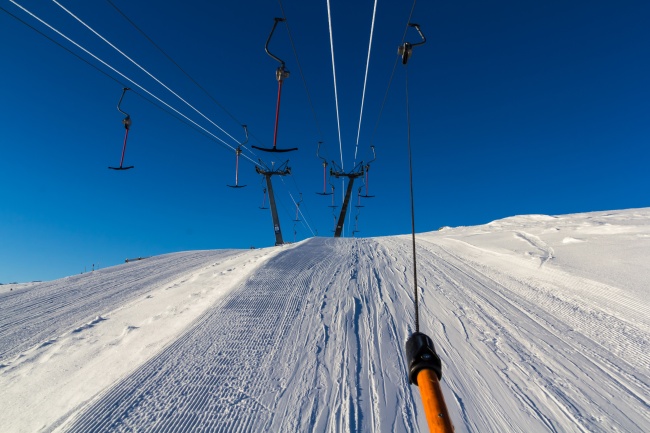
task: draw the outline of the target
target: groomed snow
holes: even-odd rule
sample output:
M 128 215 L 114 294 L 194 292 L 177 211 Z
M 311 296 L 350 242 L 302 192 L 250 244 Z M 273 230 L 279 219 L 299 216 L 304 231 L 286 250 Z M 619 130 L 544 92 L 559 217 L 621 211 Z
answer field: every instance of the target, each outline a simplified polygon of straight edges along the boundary
M 314 238 L 294 245 L 258 250 L 223 250 L 188 252 L 161 256 L 46 283 L 0 286 L 0 425 L 3 432 L 65 431 L 368 432 L 427 431 L 417 388 L 407 383 L 403 346 L 414 324 L 410 235 L 369 239 L 336 239 Z M 457 432 L 650 432 L 650 304 L 647 283 L 650 279 L 650 208 L 557 216 L 533 215 L 506 218 L 482 226 L 450 228 L 417 236 L 422 330 L 432 337 L 443 363 L 443 388 Z

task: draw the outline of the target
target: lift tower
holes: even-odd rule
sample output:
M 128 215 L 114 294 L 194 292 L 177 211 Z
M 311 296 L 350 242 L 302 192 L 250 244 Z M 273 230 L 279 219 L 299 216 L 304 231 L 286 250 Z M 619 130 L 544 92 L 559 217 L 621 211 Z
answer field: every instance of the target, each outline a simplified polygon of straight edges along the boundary
M 259 166 L 255 166 L 256 172 L 264 176 L 266 180 L 267 188 L 272 216 L 275 236 L 276 241 L 274 245 L 283 245 L 283 241 L 279 219 L 272 184 L 272 176 L 276 175 L 283 176 L 290 174 L 292 170 L 288 166 L 288 160 L 276 169 L 268 168 L 260 159 L 260 165 L 265 167 L 267 169 L 263 169 Z
M 334 237 L 340 237 L 342 232 L 349 203 L 353 187 L 354 179 L 364 176 L 369 170 L 370 164 L 376 160 L 376 155 L 374 146 L 370 146 L 373 154 L 373 159 L 364 165 L 364 162 L 362 161 L 348 173 L 344 173 L 342 169 L 335 170 L 330 167 L 330 176 L 333 176 L 337 178 L 346 177 L 350 180 L 347 188 L 346 193 L 338 221 L 335 228 Z M 340 168 L 333 160 L 332 163 L 334 167 Z M 317 151 L 317 156 L 324 160 L 318 153 Z M 372 196 L 366 194 L 367 198 Z
M 346 173 L 341 170 L 335 171 L 331 168 L 330 171 L 330 175 L 336 178 L 340 178 L 344 177 L 349 179 L 348 185 L 337 224 L 335 228 L 334 237 L 340 237 L 342 232 L 348 207 L 353 187 L 354 181 L 356 178 L 363 177 L 365 173 L 365 168 L 362 161 L 351 171 Z

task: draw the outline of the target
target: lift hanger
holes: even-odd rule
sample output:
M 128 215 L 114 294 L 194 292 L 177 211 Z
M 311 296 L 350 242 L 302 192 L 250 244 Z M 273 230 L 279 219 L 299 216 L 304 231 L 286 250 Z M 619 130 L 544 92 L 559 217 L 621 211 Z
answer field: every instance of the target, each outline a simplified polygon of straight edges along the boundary
M 124 87 L 123 91 L 117 106 L 118 111 L 125 115 L 125 118 L 121 121 L 124 125 L 125 129 L 125 134 L 122 153 L 119 167 L 108 167 L 109 169 L 116 170 L 126 170 L 134 168 L 134 166 L 130 166 L 124 167 L 123 164 L 129 131 L 132 123 L 131 119 L 129 114 L 124 111 L 120 108 L 125 92 L 131 89 Z
M 288 152 L 297 150 L 297 148 L 293 148 L 283 149 L 277 148 L 277 139 L 279 118 L 282 87 L 284 80 L 289 77 L 290 73 L 285 68 L 285 62 L 281 59 L 270 52 L 268 46 L 276 27 L 279 22 L 284 22 L 285 18 L 276 18 L 273 27 L 265 45 L 265 50 L 268 55 L 280 63 L 280 65 L 276 70 L 276 78 L 278 82 L 278 93 L 276 105 L 276 110 L 274 134 L 273 144 L 273 148 L 264 148 L 256 146 L 251 146 L 254 148 L 262 151 L 271 152 Z
M 244 129 L 246 137 L 245 141 L 239 144 L 235 152 L 236 154 L 236 176 L 235 181 L 236 179 L 235 185 L 227 185 L 228 187 L 235 188 L 242 188 L 246 186 L 247 185 L 240 185 L 239 186 L 238 181 L 239 157 L 242 152 L 241 147 L 248 142 L 249 137 L 248 136 L 248 132 L 247 127 L 246 125 L 242 125 Z

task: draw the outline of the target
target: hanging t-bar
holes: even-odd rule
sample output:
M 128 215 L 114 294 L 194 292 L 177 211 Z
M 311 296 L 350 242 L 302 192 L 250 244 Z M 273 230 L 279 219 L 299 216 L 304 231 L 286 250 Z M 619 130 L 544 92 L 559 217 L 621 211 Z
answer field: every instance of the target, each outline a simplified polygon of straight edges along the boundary
M 245 141 L 239 144 L 235 152 L 236 154 L 236 176 L 235 181 L 236 179 L 235 185 L 227 185 L 228 187 L 235 188 L 242 188 L 246 186 L 247 185 L 239 185 L 238 182 L 239 157 L 242 152 L 241 147 L 248 142 L 248 134 L 247 127 L 246 125 L 242 125 L 244 129 L 246 137 Z
M 131 90 L 125 87 L 119 100 L 117 107 L 118 111 L 119 111 L 126 116 L 122 121 L 125 128 L 125 133 L 120 163 L 119 167 L 108 167 L 109 169 L 116 170 L 126 170 L 134 168 L 134 166 L 130 166 L 124 167 L 123 164 L 127 142 L 129 130 L 132 122 L 129 114 L 121 109 L 121 104 L 126 91 Z
M 364 186 L 360 186 L 358 189 L 358 198 L 357 205 L 355 205 L 355 208 L 359 209 L 364 207 L 361 203 L 361 197 L 366 197 L 361 194 L 363 187 Z
M 361 197 L 368 198 L 372 198 L 375 196 L 369 194 L 369 172 L 370 164 L 376 160 L 376 155 L 374 146 L 370 146 L 373 153 L 373 159 L 366 164 L 364 168 L 365 168 L 365 195 L 361 195 Z
M 326 188 L 327 168 L 328 164 L 325 158 L 321 156 L 320 157 L 319 150 L 322 143 L 323 142 L 318 142 L 317 153 L 317 157 L 321 159 L 323 162 L 322 161 L 323 169 L 323 192 L 317 192 L 316 194 L 325 196 L 333 194 L 333 192 L 327 192 Z
M 402 58 L 402 64 L 406 65 L 409 59 L 412 54 L 412 50 L 415 46 L 422 45 L 427 41 L 421 30 L 419 25 L 414 23 L 409 23 L 408 26 L 415 28 L 418 32 L 423 41 L 413 44 L 406 42 L 402 45 L 398 47 L 398 53 Z
M 266 210 L 270 208 L 266 205 L 267 189 L 265 187 L 263 190 L 263 199 L 262 206 L 258 207 L 261 208 L 259 209 Z
M 268 55 L 280 63 L 280 65 L 276 70 L 276 79 L 278 82 L 278 89 L 276 107 L 275 125 L 274 129 L 273 148 L 264 148 L 256 146 L 251 146 L 254 148 L 262 151 L 271 152 L 286 152 L 298 150 L 295 148 L 281 149 L 277 147 L 277 140 L 281 100 L 282 86 L 285 79 L 289 77 L 290 73 L 289 71 L 285 69 L 285 62 L 281 59 L 269 51 L 268 47 L 278 23 L 285 21 L 285 18 L 276 18 L 273 27 L 265 45 L 265 50 Z
M 300 199 L 297 203 L 296 201 L 296 210 L 294 222 L 300 222 L 299 216 L 300 210 L 299 212 L 300 204 L 301 204 L 303 200 L 302 197 L 302 193 L 300 193 Z

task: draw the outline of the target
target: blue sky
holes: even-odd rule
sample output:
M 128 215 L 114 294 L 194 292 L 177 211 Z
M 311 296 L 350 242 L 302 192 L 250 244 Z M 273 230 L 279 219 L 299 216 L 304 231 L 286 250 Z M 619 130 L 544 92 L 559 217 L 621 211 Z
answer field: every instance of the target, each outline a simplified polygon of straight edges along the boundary
M 512 215 L 533 213 L 558 214 L 648 206 L 648 139 L 650 135 L 650 3 L 643 1 L 495 1 L 417 2 L 411 21 L 419 23 L 429 41 L 416 49 L 408 65 L 416 206 L 416 231 L 431 231 L 443 226 L 473 225 Z M 274 243 L 270 213 L 258 209 L 262 202 L 262 179 L 249 161 L 241 161 L 240 182 L 249 186 L 235 191 L 225 185 L 234 182 L 235 158 L 233 150 L 203 135 L 130 91 L 121 105 L 133 119 L 125 161 L 136 169 L 116 173 L 106 167 L 119 164 L 124 130 L 116 106 L 122 86 L 0 10 L 0 46 L 2 90 L 0 197 L 0 282 L 47 280 L 120 263 L 126 258 L 197 249 L 265 247 Z M 223 111 L 154 47 L 107 2 L 58 1 L 232 136 L 244 139 L 240 122 L 248 125 L 255 145 L 272 145 L 276 95 L 275 62 L 263 51 L 274 17 L 282 15 L 278 2 L 239 2 L 111 0 L 223 106 Z M 277 156 L 255 151 L 268 164 L 289 159 L 293 176 L 274 180 L 285 241 L 293 241 L 295 208 L 290 195 L 304 198 L 301 208 L 307 223 L 295 223 L 296 241 L 313 235 L 332 236 L 331 198 L 314 194 L 322 189 L 322 164 L 315 154 L 318 140 L 328 160 L 340 161 L 326 2 L 282 1 L 314 110 L 315 120 L 285 26 L 278 26 L 270 50 L 285 60 L 291 74 L 283 88 L 278 147 L 300 147 L 297 152 Z M 365 199 L 358 220 L 359 237 L 401 234 L 410 232 L 404 68 L 399 64 L 386 92 L 412 3 L 378 0 L 357 160 L 369 160 L 373 144 L 378 156 L 370 171 L 369 187 L 375 198 Z M 374 0 L 346 2 L 330 0 L 344 167 L 348 171 L 353 166 Z M 235 143 L 50 1 L 16 0 L 17 2 L 234 147 Z M 119 81 L 124 80 L 34 20 L 9 1 L 1 1 L 4 8 L 63 44 Z M 335 181 L 337 203 L 341 203 L 341 182 Z M 406 40 L 418 42 L 417 32 L 409 30 Z M 355 208 L 346 235 L 354 227 Z

